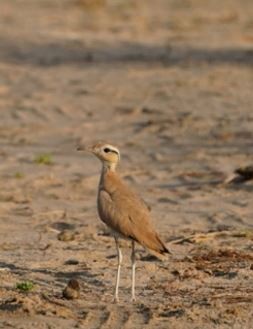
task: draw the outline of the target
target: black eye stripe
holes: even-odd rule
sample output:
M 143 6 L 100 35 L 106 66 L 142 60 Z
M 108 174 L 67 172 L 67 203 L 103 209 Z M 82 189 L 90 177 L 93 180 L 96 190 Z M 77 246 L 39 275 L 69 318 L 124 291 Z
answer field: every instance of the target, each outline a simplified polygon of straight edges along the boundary
M 114 150 L 107 148 L 105 148 L 104 151 L 106 153 L 112 152 L 118 155 L 118 152 Z

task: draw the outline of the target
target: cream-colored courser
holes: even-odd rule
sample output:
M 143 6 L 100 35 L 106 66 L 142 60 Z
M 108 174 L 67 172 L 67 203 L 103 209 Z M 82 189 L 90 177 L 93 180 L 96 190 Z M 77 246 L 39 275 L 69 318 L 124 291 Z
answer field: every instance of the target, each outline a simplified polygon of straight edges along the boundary
M 114 146 L 103 142 L 99 142 L 91 146 L 81 146 L 77 149 L 91 152 L 101 160 L 102 164 L 102 170 L 99 184 L 97 200 L 98 213 L 102 221 L 110 228 L 115 239 L 118 257 L 118 266 L 115 290 L 114 299 L 117 303 L 118 299 L 118 291 L 120 275 L 120 269 L 122 261 L 122 255 L 118 241 L 120 237 L 131 240 L 132 246 L 132 252 L 131 256 L 132 266 L 132 300 L 135 301 L 135 242 L 139 243 L 143 246 L 160 254 L 171 253 L 161 240 L 151 223 L 150 216 L 150 212 L 143 200 L 124 183 L 117 173 L 116 168 L 120 158 L 120 151 Z

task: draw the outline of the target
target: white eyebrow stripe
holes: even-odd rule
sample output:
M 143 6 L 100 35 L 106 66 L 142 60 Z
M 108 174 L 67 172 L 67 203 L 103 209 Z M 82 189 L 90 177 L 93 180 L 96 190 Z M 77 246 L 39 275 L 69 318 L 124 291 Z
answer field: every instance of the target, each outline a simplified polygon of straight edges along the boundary
M 105 148 L 107 148 L 112 152 L 118 155 L 120 161 L 120 154 L 119 150 L 115 147 L 114 147 L 111 145 L 105 145 Z
M 112 152 L 119 154 L 119 150 L 116 148 L 110 145 L 105 145 L 105 148 L 107 148 Z

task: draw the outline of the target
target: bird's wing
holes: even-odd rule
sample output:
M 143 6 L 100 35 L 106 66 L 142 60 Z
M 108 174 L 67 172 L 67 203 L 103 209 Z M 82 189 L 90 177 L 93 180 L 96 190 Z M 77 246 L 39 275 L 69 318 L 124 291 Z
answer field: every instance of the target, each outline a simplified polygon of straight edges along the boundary
M 144 199 L 140 197 L 140 200 L 145 208 L 149 211 L 151 211 L 151 207 L 150 204 L 147 203 Z
M 161 253 L 169 251 L 167 249 L 152 226 L 148 209 L 141 199 L 131 191 L 115 191 L 109 194 L 106 190 L 102 189 L 99 191 L 98 206 L 99 214 L 101 218 L 109 227 L 126 237 L 134 239 L 144 246 Z

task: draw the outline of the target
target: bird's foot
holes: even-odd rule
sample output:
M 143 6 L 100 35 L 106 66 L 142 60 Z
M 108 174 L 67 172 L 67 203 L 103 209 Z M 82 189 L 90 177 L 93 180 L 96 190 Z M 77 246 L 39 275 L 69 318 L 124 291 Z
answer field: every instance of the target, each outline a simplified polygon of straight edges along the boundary
M 120 301 L 119 300 L 118 296 L 114 296 L 113 301 L 114 304 L 116 304 Z
M 131 297 L 131 301 L 132 303 L 136 302 L 136 297 L 134 296 Z

